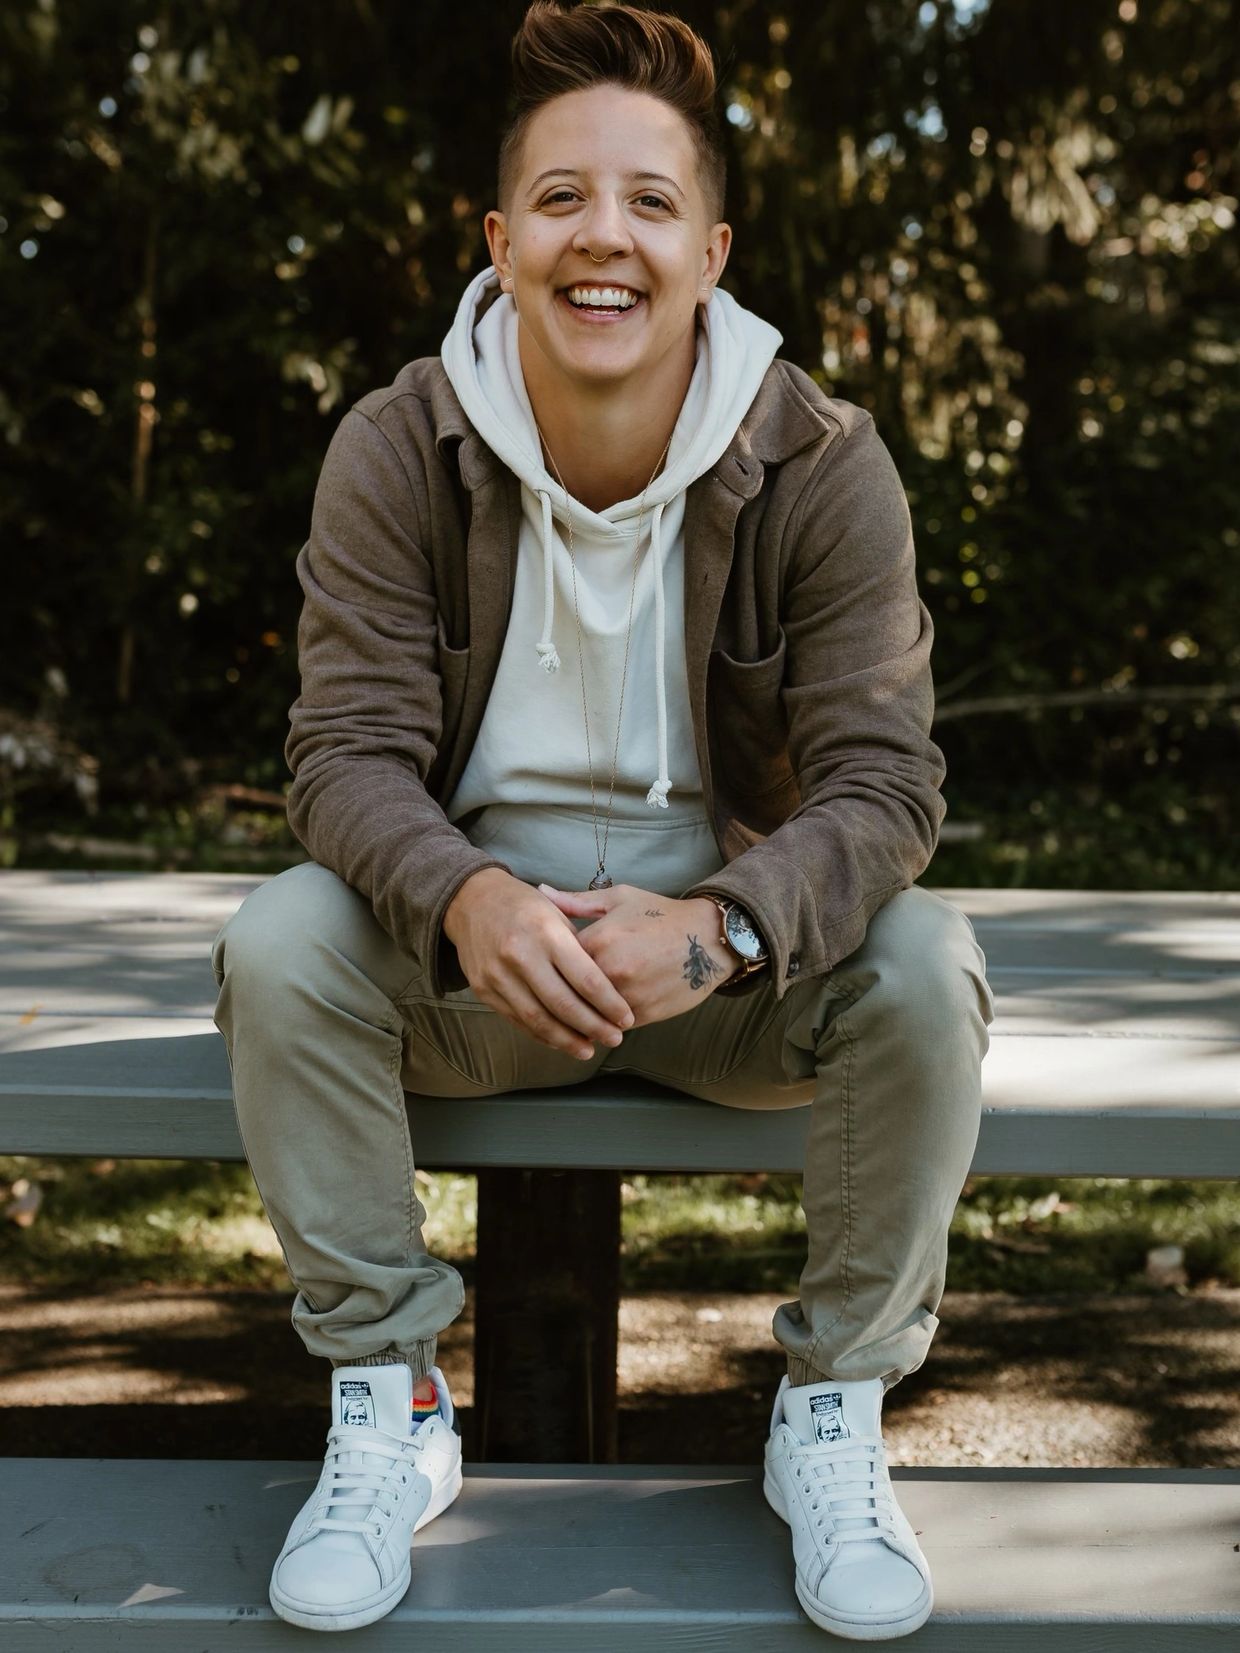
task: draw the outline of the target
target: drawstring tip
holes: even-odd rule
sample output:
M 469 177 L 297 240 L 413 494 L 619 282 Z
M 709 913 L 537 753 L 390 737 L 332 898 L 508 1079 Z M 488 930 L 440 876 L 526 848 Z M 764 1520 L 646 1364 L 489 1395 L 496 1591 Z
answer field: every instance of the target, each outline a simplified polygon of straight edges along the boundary
M 647 794 L 646 802 L 649 807 L 655 807 L 668 808 L 667 795 L 671 785 L 670 781 L 656 781 Z
M 561 662 L 557 651 L 553 643 L 549 644 L 538 643 L 536 647 L 540 657 L 540 663 L 544 671 L 549 674 L 556 672 L 560 669 Z

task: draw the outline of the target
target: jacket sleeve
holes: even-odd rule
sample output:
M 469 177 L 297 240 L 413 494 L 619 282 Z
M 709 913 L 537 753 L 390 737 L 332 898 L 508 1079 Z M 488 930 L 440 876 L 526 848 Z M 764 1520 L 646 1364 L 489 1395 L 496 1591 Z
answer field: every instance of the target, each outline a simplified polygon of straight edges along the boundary
M 295 564 L 304 596 L 298 631 L 300 693 L 290 709 L 284 756 L 294 777 L 286 805 L 291 829 L 313 859 L 332 870 L 370 902 L 380 925 L 427 976 L 429 991 L 436 996 L 468 985 L 454 947 L 441 934 L 443 912 L 463 882 L 478 869 L 505 864 L 473 847 L 424 787 L 442 730 L 442 689 L 437 662 L 438 611 L 432 567 L 420 547 L 422 532 L 414 489 L 396 450 L 375 420 L 354 407 L 345 414 L 328 447 L 316 489 L 310 534 Z
M 789 727 L 789 756 L 800 782 L 801 804 L 773 833 L 682 894 L 685 899 L 708 891 L 735 899 L 750 911 L 768 946 L 777 999 L 797 980 L 824 974 L 862 944 L 870 918 L 893 894 L 913 884 L 931 861 L 946 806 L 940 790 L 947 769 L 941 749 L 929 738 L 935 700 L 930 667 L 933 622 L 917 591 L 911 516 L 894 461 L 868 413 L 851 431 L 827 444 L 789 520 L 780 622 L 787 641 L 783 696 Z M 768 980 L 765 969 L 720 992 L 730 996 L 757 990 Z

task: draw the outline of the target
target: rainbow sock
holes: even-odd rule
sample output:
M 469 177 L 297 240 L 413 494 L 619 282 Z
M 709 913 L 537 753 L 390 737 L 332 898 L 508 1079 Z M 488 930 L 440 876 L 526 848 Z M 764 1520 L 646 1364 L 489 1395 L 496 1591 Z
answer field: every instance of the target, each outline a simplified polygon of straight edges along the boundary
M 429 1399 L 423 1400 L 414 1394 L 411 1404 L 411 1433 L 415 1431 L 424 1420 L 439 1414 L 439 1405 L 437 1393 L 433 1392 Z M 432 1379 L 426 1379 L 431 1385 L 433 1391 L 435 1387 Z

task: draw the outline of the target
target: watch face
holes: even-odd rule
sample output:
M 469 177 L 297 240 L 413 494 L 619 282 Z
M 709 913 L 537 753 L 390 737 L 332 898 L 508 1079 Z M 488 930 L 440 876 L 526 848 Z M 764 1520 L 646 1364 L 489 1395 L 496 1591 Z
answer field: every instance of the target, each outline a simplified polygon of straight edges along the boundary
M 764 956 L 764 947 L 757 934 L 742 909 L 734 906 L 728 910 L 725 922 L 725 928 L 728 939 L 742 957 L 747 961 L 756 961 Z

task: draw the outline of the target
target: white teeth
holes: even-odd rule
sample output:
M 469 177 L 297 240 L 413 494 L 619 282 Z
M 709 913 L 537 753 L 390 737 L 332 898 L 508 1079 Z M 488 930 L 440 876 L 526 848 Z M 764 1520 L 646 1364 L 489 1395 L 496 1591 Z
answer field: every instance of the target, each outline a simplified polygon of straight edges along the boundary
M 568 290 L 568 296 L 571 302 L 579 306 L 591 305 L 599 307 L 628 309 L 637 302 L 637 296 L 626 289 L 612 288 L 597 289 L 573 288 Z

